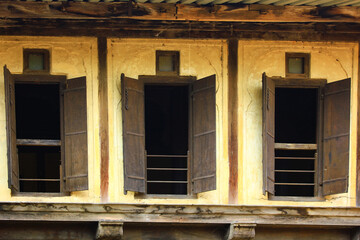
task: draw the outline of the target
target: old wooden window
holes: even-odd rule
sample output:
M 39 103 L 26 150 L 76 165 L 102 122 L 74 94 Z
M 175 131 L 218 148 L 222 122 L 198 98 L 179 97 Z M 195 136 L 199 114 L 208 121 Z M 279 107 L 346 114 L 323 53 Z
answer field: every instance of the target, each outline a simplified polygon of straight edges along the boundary
M 302 80 L 270 78 L 263 74 L 263 140 L 264 190 L 275 196 L 313 197 L 346 192 L 348 181 L 349 143 L 350 106 L 350 79 L 343 80 L 327 84 L 325 80 L 306 79 Z
M 192 77 L 139 76 L 139 80 L 129 78 L 122 75 L 122 94 L 123 122 L 125 191 L 132 191 L 150 194 L 163 194 L 188 195 L 216 189 L 216 176 L 215 115 L 215 75 L 194 81 Z
M 306 53 L 287 53 L 285 54 L 286 60 L 286 77 L 293 78 L 309 78 L 310 76 L 310 54 Z
M 50 55 L 48 50 L 44 49 L 24 49 L 23 52 L 23 61 L 24 73 L 49 73 L 50 69 Z
M 179 68 L 180 70 L 179 63 L 179 52 L 177 51 L 162 51 L 158 50 L 157 52 L 156 50 L 156 74 L 159 75 L 168 75 L 166 76 L 173 75 L 179 75 Z
M 86 78 L 67 79 L 63 76 L 11 74 L 5 65 L 4 70 L 7 122 L 8 161 L 9 171 L 9 186 L 14 193 L 23 192 L 40 193 L 57 193 L 88 189 L 87 172 L 87 128 L 86 105 Z

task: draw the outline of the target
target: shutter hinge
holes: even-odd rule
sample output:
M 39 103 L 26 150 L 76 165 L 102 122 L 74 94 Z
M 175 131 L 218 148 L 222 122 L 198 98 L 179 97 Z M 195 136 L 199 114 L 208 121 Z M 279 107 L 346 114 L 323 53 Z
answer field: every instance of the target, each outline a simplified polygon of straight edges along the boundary
M 125 109 L 128 110 L 128 90 L 129 89 L 125 88 Z

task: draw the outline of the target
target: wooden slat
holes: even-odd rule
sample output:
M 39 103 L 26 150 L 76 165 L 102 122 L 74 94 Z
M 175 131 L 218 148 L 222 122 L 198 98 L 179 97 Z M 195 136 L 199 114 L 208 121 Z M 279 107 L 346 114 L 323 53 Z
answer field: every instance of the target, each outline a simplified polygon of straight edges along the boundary
M 55 140 L 37 139 L 17 139 L 16 144 L 22 146 L 61 146 L 61 140 Z
M 284 143 L 275 143 L 275 149 L 288 150 L 317 150 L 317 144 L 302 144 Z
M 60 182 L 60 179 L 33 179 L 23 178 L 18 179 L 21 181 L 38 181 L 53 182 Z

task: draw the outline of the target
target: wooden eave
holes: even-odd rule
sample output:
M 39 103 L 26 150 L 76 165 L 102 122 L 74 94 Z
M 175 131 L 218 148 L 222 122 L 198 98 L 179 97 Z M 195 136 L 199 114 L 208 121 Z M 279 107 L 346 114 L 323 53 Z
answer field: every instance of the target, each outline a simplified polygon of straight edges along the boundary
M 0 204 L 0 221 L 4 220 L 9 221 L 73 221 L 90 222 L 106 220 L 107 221 L 118 221 L 126 223 L 151 222 L 154 223 L 192 223 L 224 224 L 233 223 L 247 223 L 259 225 L 306 226 L 304 225 L 319 226 L 360 226 L 360 208 L 308 207 L 264 206 L 217 205 L 179 205 L 167 204 L 161 205 L 155 204 L 151 205 L 141 204 L 110 204 L 42 203 L 12 203 L 9 202 Z

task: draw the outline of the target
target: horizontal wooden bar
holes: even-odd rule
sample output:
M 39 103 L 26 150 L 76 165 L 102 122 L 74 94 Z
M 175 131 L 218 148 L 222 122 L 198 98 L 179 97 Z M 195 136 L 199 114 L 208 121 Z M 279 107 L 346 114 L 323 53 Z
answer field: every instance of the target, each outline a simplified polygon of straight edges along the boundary
M 147 170 L 154 170 L 159 171 L 157 170 L 162 171 L 186 171 L 189 169 L 185 168 L 147 168 Z
M 275 157 L 275 159 L 280 159 L 285 160 L 289 159 L 290 160 L 314 160 L 317 158 L 313 157 Z
M 61 140 L 55 140 L 37 139 L 17 139 L 17 145 L 22 146 L 61 146 Z
M 18 179 L 21 181 L 38 181 L 53 182 L 60 182 L 60 179 L 33 179 L 23 178 Z
M 303 144 L 285 143 L 275 143 L 275 149 L 278 150 L 312 150 L 317 150 L 317 144 Z
M 184 183 L 182 184 L 187 183 L 189 182 L 186 181 L 154 181 L 150 180 L 150 182 L 148 179 L 147 183 Z
M 297 173 L 313 173 L 316 171 L 312 170 L 275 170 L 275 172 L 282 172 Z
M 162 157 L 167 158 L 171 158 L 169 157 L 174 158 L 186 158 L 189 156 L 185 155 L 147 155 L 147 157 L 160 157 L 160 158 Z
M 275 185 L 282 185 L 297 186 L 313 186 L 316 184 L 312 183 L 275 183 Z

